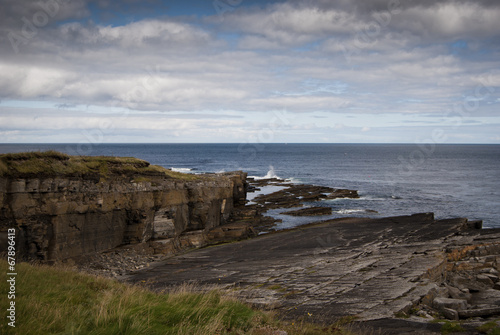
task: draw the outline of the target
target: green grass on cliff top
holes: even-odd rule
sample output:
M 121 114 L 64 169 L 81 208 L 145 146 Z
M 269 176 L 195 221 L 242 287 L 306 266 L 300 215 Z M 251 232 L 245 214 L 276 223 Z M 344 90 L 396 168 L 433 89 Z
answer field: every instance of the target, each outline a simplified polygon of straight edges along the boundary
M 130 157 L 83 156 L 72 156 L 62 153 L 54 151 L 46 151 L 44 152 L 29 152 L 4 154 L 0 155 L 0 176 L 24 177 L 64 175 L 69 176 L 98 175 L 104 179 L 112 175 L 149 175 L 164 176 L 177 179 L 188 180 L 194 180 L 200 178 L 195 175 L 175 172 L 156 165 L 152 165 L 146 161 Z
M 16 265 L 17 274 L 15 303 L 16 309 L 16 318 L 15 329 L 7 325 L 6 310 L 10 302 L 7 298 L 8 287 L 5 279 L 0 282 L 1 294 L 0 300 L 2 321 L 0 325 L 0 334 L 131 334 L 246 334 L 256 324 L 261 324 L 265 314 L 254 310 L 233 298 L 224 296 L 219 291 L 212 291 L 204 294 L 194 293 L 181 289 L 169 294 L 158 294 L 137 286 L 126 285 L 113 280 L 78 273 L 70 270 L 45 266 L 32 266 L 26 263 L 20 263 Z M 0 260 L 0 272 L 9 273 L 6 261 Z
M 142 287 L 125 284 L 113 280 L 80 273 L 64 268 L 17 263 L 16 266 L 15 299 L 8 300 L 9 287 L 5 277 L 0 283 L 0 334 L 12 335 L 51 334 L 108 334 L 116 335 L 197 334 L 201 335 L 228 334 L 274 335 L 278 329 L 285 329 L 289 335 L 315 335 L 324 334 L 353 335 L 353 332 L 339 325 L 326 328 L 303 322 L 281 322 L 272 313 L 255 310 L 228 294 L 214 289 L 206 293 L 195 293 L 188 285 L 167 293 L 155 293 Z M 10 301 L 15 301 L 15 328 L 8 326 L 7 311 Z M 0 273 L 6 274 L 10 272 L 6 261 L 0 258 Z

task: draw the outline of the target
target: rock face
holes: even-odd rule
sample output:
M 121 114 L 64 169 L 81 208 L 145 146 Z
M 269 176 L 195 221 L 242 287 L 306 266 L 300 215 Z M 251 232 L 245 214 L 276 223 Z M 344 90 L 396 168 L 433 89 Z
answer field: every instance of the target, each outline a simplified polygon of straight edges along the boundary
M 179 246 L 181 239 L 185 246 L 203 244 L 209 230 L 226 222 L 235 205 L 244 203 L 246 196 L 246 173 L 240 172 L 229 173 L 203 176 L 185 180 L 169 177 L 161 173 L 150 173 L 146 175 L 108 175 L 106 179 L 90 175 L 78 176 L 67 176 L 63 175 L 42 177 L 30 176 L 22 178 L 18 176 L 0 175 L 0 240 L 7 232 L 7 228 L 17 228 L 17 253 L 21 258 L 48 261 L 62 260 L 110 249 L 121 245 L 134 244 L 150 241 L 157 241 L 166 250 Z

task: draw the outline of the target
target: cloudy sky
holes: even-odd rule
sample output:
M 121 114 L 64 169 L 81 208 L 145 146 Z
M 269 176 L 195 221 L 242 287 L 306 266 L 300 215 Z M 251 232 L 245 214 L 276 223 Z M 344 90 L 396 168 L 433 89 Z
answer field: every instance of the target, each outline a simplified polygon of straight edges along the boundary
M 73 143 L 87 141 L 92 143 L 131 142 L 331 142 L 404 143 L 427 142 L 454 143 L 500 143 L 500 1 L 356 0 L 261 1 L 257 0 L 150 1 L 68 0 L 0 0 L 0 142 Z

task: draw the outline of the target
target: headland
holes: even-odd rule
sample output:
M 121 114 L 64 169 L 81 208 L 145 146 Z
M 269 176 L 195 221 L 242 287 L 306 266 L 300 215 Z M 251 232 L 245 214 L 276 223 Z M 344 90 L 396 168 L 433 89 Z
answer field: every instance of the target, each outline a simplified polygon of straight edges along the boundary
M 201 287 L 213 285 L 234 291 L 243 300 L 259 308 L 276 310 L 282 318 L 327 324 L 337 320 L 350 320 L 382 331 L 387 334 L 438 334 L 444 321 L 462 327 L 464 334 L 476 334 L 482 325 L 496 321 L 500 314 L 500 230 L 482 230 L 481 221 L 470 221 L 465 218 L 436 219 L 432 213 L 382 218 L 343 218 L 313 223 L 284 231 L 273 231 L 274 219 L 265 215 L 268 209 L 287 209 L 288 214 L 312 217 L 326 213 L 322 206 L 303 206 L 319 200 L 359 196 L 355 190 L 342 190 L 311 185 L 299 185 L 276 179 L 260 180 L 248 179 L 246 173 L 240 171 L 220 174 L 192 175 L 180 174 L 135 158 L 100 157 L 72 157 L 54 152 L 0 155 L 0 232 L 15 227 L 22 259 L 49 263 L 65 262 L 91 273 L 115 277 L 122 281 L 144 285 L 158 291 L 185 283 L 195 283 Z M 247 202 L 246 194 L 267 186 L 279 187 L 277 191 L 261 194 Z

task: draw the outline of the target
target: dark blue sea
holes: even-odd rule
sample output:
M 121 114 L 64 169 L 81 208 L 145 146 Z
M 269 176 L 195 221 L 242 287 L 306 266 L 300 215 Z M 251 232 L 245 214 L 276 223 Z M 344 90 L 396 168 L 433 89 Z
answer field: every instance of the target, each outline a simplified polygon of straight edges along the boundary
M 345 199 L 325 201 L 320 205 L 333 207 L 333 217 L 362 216 L 375 217 L 411 214 L 421 212 L 434 212 L 437 218 L 464 217 L 471 219 L 483 219 L 485 227 L 500 227 L 500 145 L 482 145 L 428 144 L 424 145 L 410 144 L 100 144 L 96 145 L 54 144 L 0 144 L 0 153 L 43 150 L 52 149 L 72 154 L 126 156 L 134 156 L 165 167 L 193 173 L 215 172 L 243 170 L 256 177 L 275 176 L 297 183 L 308 183 L 339 188 L 357 189 L 361 199 Z M 310 222 L 310 218 L 295 218 L 271 213 L 284 220 L 278 227 L 283 228 Z

